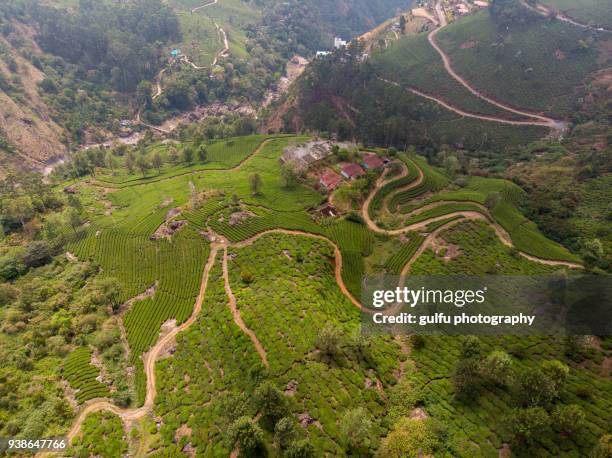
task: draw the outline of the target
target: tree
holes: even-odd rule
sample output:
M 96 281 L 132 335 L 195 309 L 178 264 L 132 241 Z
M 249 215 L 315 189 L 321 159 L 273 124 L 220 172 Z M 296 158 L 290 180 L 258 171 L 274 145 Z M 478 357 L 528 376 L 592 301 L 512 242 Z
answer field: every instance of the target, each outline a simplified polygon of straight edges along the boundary
M 259 385 L 254 394 L 254 404 L 264 419 L 274 424 L 287 413 L 288 409 L 287 401 L 285 395 L 278 390 L 271 382 L 267 381 Z
M 143 175 L 143 177 L 146 177 L 147 172 L 151 166 L 151 165 L 147 160 L 145 156 L 141 155 L 140 155 L 137 160 L 137 165 Z
M 152 106 L 152 87 L 149 81 L 144 80 L 139 83 L 138 84 L 136 92 L 136 99 L 139 106 L 149 110 Z
M 158 175 L 162 174 L 161 173 L 161 168 L 163 164 L 163 160 L 161 154 L 157 151 L 153 156 L 152 160 L 152 164 L 158 171 Z
M 601 436 L 597 444 L 594 448 L 590 456 L 592 458 L 608 458 L 612 457 L 612 434 L 606 434 Z
M 68 210 L 67 215 L 67 219 L 68 223 L 72 228 L 75 233 L 76 233 L 77 228 L 79 228 L 83 223 L 83 219 L 80 212 L 75 208 L 72 208 Z
M 188 165 L 192 164 L 193 162 L 194 153 L 192 148 L 190 147 L 185 147 L 183 150 L 183 158 L 184 162 Z
M 134 172 L 135 163 L 133 154 L 131 151 L 127 153 L 125 161 L 125 166 L 129 175 L 133 174 Z
M 584 412 L 578 405 L 573 404 L 569 405 L 560 405 L 556 406 L 552 413 L 552 423 L 555 429 L 559 431 L 564 435 L 569 436 L 582 428 L 585 424 L 586 417 Z
M 170 162 L 173 164 L 177 164 L 179 159 L 179 157 L 177 149 L 173 146 L 169 148 L 169 154 Z
M 475 398 L 478 393 L 480 388 L 481 378 L 479 360 L 472 358 L 467 358 L 458 360 L 452 375 L 452 382 L 454 389 L 455 395 L 458 399 L 469 400 Z
M 591 239 L 584 242 L 583 247 L 581 251 L 581 255 L 585 262 L 585 266 L 589 269 L 596 267 L 601 263 L 604 258 L 605 251 L 601 240 L 597 239 Z
M 460 353 L 459 358 L 462 359 L 474 358 L 478 359 L 482 357 L 483 353 L 483 349 L 482 342 L 478 337 L 474 336 L 468 336 L 463 338 L 460 345 Z
M 256 173 L 249 175 L 249 181 L 251 193 L 254 197 L 261 194 L 262 181 L 260 175 Z
M 83 206 L 80 200 L 76 195 L 70 194 L 67 199 L 68 205 L 73 208 L 80 212 L 83 210 Z
M 294 422 L 292 418 L 288 417 L 284 417 L 277 422 L 275 426 L 274 433 L 274 440 L 276 444 L 279 449 L 283 450 L 287 449 L 294 440 L 297 434 L 295 428 Z
M 550 419 L 548 414 L 542 407 L 530 407 L 532 408 L 519 409 L 515 410 L 509 419 L 508 426 L 515 442 L 530 443 L 535 437 L 540 437 L 550 424 Z
M 499 192 L 493 192 L 488 194 L 485 200 L 484 204 L 487 209 L 491 210 L 497 206 L 501 200 L 501 196 Z
M 117 160 L 114 154 L 110 151 L 109 150 L 106 154 L 105 159 L 106 164 L 109 169 L 110 168 L 114 175 L 115 168 L 117 167 Z
M 27 221 L 29 221 L 34 215 L 34 209 L 32 205 L 32 202 L 29 196 L 22 196 L 15 198 L 3 201 L 2 206 L 3 212 L 8 219 L 13 222 L 17 222 L 24 228 Z
M 380 458 L 399 458 L 423 456 L 431 456 L 441 447 L 441 441 L 433 426 L 433 422 L 428 419 L 424 419 L 409 418 L 405 417 L 398 421 L 391 432 L 382 441 L 376 456 Z
M 518 376 L 515 389 L 520 402 L 526 407 L 546 407 L 558 396 L 557 383 L 552 379 L 550 375 L 546 373 L 540 368 L 531 368 L 529 369 L 524 369 Z
M 201 144 L 198 149 L 198 157 L 201 163 L 202 162 L 206 162 L 208 152 L 206 146 L 207 145 Z
M 238 446 L 242 455 L 247 456 L 258 456 L 258 452 L 262 451 L 264 447 L 264 436 L 262 431 L 258 424 L 248 417 L 245 416 L 238 419 L 231 425 L 228 431 L 229 440 L 232 448 Z
M 283 188 L 288 189 L 293 189 L 296 185 L 298 181 L 298 175 L 296 170 L 294 166 L 289 163 L 285 163 L 281 168 L 281 181 Z
M 362 454 L 366 454 L 370 444 L 370 433 L 372 426 L 372 422 L 368 412 L 362 407 L 347 411 L 344 415 L 340 423 L 340 432 L 344 445 L 349 453 L 358 455 Z
M 9 304 L 16 300 L 18 295 L 18 290 L 9 284 L 5 283 L 0 283 L 0 306 L 4 306 Z
M 510 381 L 513 371 L 513 365 L 511 357 L 505 352 L 500 350 L 492 351 L 483 362 L 481 369 L 484 377 L 493 382 L 501 385 L 505 385 Z
M 542 368 L 543 372 L 549 376 L 553 380 L 555 389 L 559 395 L 564 388 L 566 382 L 569 375 L 569 367 L 563 363 L 557 360 L 550 360 L 542 363 Z
M 51 259 L 52 255 L 52 251 L 50 245 L 45 241 L 33 241 L 28 244 L 25 251 L 23 255 L 23 262 L 26 268 L 30 268 L 39 267 L 48 263 Z
M 301 440 L 293 443 L 291 445 L 285 453 L 285 458 L 314 458 L 316 455 L 314 447 L 310 443 L 305 440 Z
M 331 361 L 340 355 L 340 335 L 336 327 L 329 323 L 322 328 L 317 337 L 315 344 L 321 353 L 322 357 L 328 361 Z
M 449 176 L 453 177 L 458 173 L 461 168 L 460 162 L 459 161 L 456 156 L 452 155 L 447 155 L 444 159 L 443 164 Z

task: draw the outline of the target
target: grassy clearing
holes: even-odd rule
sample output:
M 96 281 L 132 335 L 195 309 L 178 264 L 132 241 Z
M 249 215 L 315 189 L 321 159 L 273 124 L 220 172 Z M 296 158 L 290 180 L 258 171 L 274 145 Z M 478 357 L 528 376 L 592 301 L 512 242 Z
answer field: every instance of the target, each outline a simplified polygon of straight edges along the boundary
M 573 104 L 582 93 L 587 76 L 602 65 L 597 62 L 598 54 L 595 42 L 583 48 L 579 41 L 589 43 L 591 34 L 583 29 L 558 21 L 547 22 L 539 21 L 522 29 L 501 36 L 486 10 L 455 22 L 439 33 L 439 43 L 452 59 L 454 68 L 477 88 L 494 98 L 524 109 L 549 112 L 557 115 L 568 116 L 572 114 Z M 477 43 L 470 48 L 465 43 Z

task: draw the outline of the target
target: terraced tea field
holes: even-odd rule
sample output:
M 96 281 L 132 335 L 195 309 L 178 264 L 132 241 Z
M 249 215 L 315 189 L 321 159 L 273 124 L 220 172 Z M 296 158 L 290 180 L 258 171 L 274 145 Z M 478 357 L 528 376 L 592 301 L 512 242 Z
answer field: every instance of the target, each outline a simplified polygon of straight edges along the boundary
M 306 439 L 321 453 L 342 454 L 345 446 L 344 418 L 357 408 L 368 413 L 370 447 L 376 448 L 392 426 L 386 420 L 397 385 L 408 370 L 406 342 L 382 336 L 365 339 L 359 336 L 361 286 L 366 270 L 396 275 L 424 273 L 467 273 L 481 276 L 493 272 L 533 274 L 551 272 L 562 267 L 577 267 L 568 251 L 552 242 L 529 244 L 520 231 L 535 230 L 518 210 L 523 196 L 521 189 L 503 180 L 472 177 L 460 189 L 440 170 L 427 164 L 422 158 L 401 156 L 406 172 L 391 178 L 381 178 L 362 207 L 363 222 L 356 216 L 320 220 L 309 210 L 323 201 L 320 193 L 304 184 L 286 190 L 280 179 L 280 155 L 290 139 L 257 137 L 246 140 L 224 168 L 206 170 L 187 168 L 162 175 L 155 182 L 91 184 L 84 193 L 94 211 L 89 225 L 74 233 L 69 248 L 80 259 L 90 259 L 102 268 L 102 275 L 121 284 L 120 311 L 137 397 L 130 407 L 120 409 L 105 399 L 86 401 L 70 433 L 73 438 L 87 428 L 88 413 L 108 409 L 126 421 L 143 424 L 152 412 L 164 421 L 144 439 L 142 425 L 134 434 L 155 445 L 159 453 L 175 456 L 188 444 L 207 456 L 229 455 L 233 450 L 224 434 L 240 416 L 269 428 L 253 403 L 262 384 L 269 383 L 282 393 L 285 412 L 298 423 L 297 437 Z M 427 352 L 433 343 L 427 342 L 414 361 L 420 369 L 412 382 L 427 385 L 427 413 L 446 419 L 443 402 L 449 394 L 446 380 L 456 351 L 451 348 L 440 361 L 430 362 Z M 484 457 L 507 438 L 492 421 L 473 430 L 462 420 L 448 420 L 453 434 L 452 450 L 461 450 L 466 441 L 477 441 Z M 403 210 L 404 226 L 393 229 L 380 228 L 369 216 L 393 212 Z M 325 323 L 337 332 L 338 350 L 328 355 L 319 337 Z M 163 239 L 151 236 L 173 221 L 184 224 Z M 465 412 L 466 422 L 482 414 L 473 407 L 452 405 L 456 412 Z M 248 181 L 253 172 L 261 176 L 261 193 L 252 194 Z M 499 194 L 499 202 L 489 212 L 484 205 L 491 193 Z M 95 200 L 109 200 L 112 212 L 99 212 Z M 490 403 L 506 402 L 508 395 L 494 390 Z M 459 247 L 448 259 L 440 247 L 446 243 Z M 525 259 L 521 251 L 545 260 Z M 446 390 L 441 398 L 436 397 L 440 385 Z M 162 358 L 171 347 L 172 357 Z M 192 364 L 197 353 L 199 364 Z

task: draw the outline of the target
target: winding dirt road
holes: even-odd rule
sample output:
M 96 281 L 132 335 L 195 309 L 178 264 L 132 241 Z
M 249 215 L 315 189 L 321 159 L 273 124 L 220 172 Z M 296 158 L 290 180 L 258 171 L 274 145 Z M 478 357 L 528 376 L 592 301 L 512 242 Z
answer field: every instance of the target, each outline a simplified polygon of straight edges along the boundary
M 133 409 L 122 409 L 105 399 L 94 399 L 84 404 L 67 435 L 69 442 L 77 435 L 86 417 L 91 413 L 103 410 L 109 411 L 119 416 L 125 424 L 143 417 L 152 411 L 157 392 L 156 385 L 155 364 L 162 354 L 174 340 L 178 334 L 191 326 L 196 320 L 202 306 L 208 283 L 209 275 L 221 247 L 217 245 L 211 245 L 211 251 L 203 273 L 200 289 L 191 316 L 182 324 L 160 338 L 156 344 L 143 357 L 144 370 L 147 380 L 145 401 L 142 407 Z
M 400 235 L 409 232 L 419 231 L 425 229 L 429 224 L 458 216 L 463 218 L 451 222 L 455 223 L 465 219 L 476 219 L 483 220 L 492 226 L 497 236 L 503 244 L 509 247 L 514 247 L 511 237 L 490 215 L 487 208 L 474 202 L 474 205 L 480 208 L 483 212 L 471 211 L 459 211 L 450 213 L 440 216 L 426 219 L 424 221 L 412 224 L 399 229 L 389 230 L 380 228 L 372 219 L 369 214 L 369 207 L 374 197 L 381 187 L 399 178 L 396 177 L 386 180 L 384 174 L 377 182 L 374 188 L 367 197 L 361 209 L 361 215 L 368 228 L 374 232 L 387 235 Z M 555 266 L 560 266 L 578 269 L 583 269 L 582 265 L 574 262 L 543 259 L 520 251 L 518 253 L 523 257 L 530 260 L 544 265 Z M 419 170 L 419 176 L 409 185 L 402 188 L 403 192 L 412 189 L 420 185 L 424 178 L 422 170 L 414 163 L 413 163 Z M 453 203 L 453 201 L 440 201 L 431 205 L 436 206 Z M 420 209 L 415 209 L 415 212 Z
M 564 123 L 542 115 L 540 114 L 517 109 L 508 105 L 504 104 L 485 95 L 473 86 L 453 69 L 451 59 L 442 49 L 436 41 L 436 36 L 442 29 L 448 25 L 447 18 L 439 0 L 437 0 L 435 7 L 440 26 L 429 33 L 428 40 L 431 45 L 438 53 L 443 61 L 444 67 L 449 75 L 477 97 L 503 110 L 529 118 L 537 119 L 552 129 L 558 130 L 564 128 Z
M 553 10 L 549 7 L 541 4 L 531 5 L 524 0 L 520 0 L 522 5 L 534 12 L 540 15 L 547 17 L 553 17 L 558 20 L 571 24 L 578 27 L 583 28 L 594 31 L 601 32 L 612 32 L 612 29 L 604 27 L 599 27 L 591 26 L 587 24 L 580 22 L 566 15 L 565 13 L 558 10 Z
M 465 111 L 434 95 L 425 93 L 415 88 L 405 87 L 394 81 L 378 76 L 379 80 L 403 89 L 434 102 L 451 111 L 461 116 L 486 121 L 518 126 L 535 126 L 546 127 L 555 131 L 563 131 L 566 127 L 565 123 L 548 117 L 541 114 L 518 109 L 505 104 L 489 97 L 470 84 L 467 80 L 457 73 L 452 66 L 452 62 L 450 58 L 439 45 L 436 40 L 437 35 L 448 23 L 445 13 L 440 1 L 438 0 L 434 7 L 438 20 L 420 11 L 419 15 L 428 19 L 437 26 L 428 35 L 428 41 L 440 56 L 446 71 L 450 76 L 475 96 L 488 103 L 510 113 L 516 114 L 524 117 L 529 120 L 511 120 L 496 116 L 479 114 Z
M 247 326 L 242 318 L 237 306 L 237 302 L 232 290 L 229 277 L 228 260 L 228 255 L 227 244 L 224 248 L 223 265 L 223 269 L 224 285 L 227 297 L 228 297 L 229 305 L 234 321 L 239 328 L 251 339 L 264 365 L 269 368 L 266 351 L 254 332 Z

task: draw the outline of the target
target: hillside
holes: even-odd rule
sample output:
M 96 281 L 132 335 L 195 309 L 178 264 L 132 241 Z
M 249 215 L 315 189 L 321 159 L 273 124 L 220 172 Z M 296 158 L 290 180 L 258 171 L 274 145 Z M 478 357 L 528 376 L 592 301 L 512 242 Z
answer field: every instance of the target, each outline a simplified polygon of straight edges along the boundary
M 243 112 L 254 113 L 253 106 L 262 101 L 277 82 L 286 62 L 296 54 L 311 56 L 316 50 L 330 48 L 335 35 L 352 38 L 407 4 L 404 0 L 382 0 L 375 3 L 362 1 L 346 3 L 340 10 L 330 3 L 320 2 L 290 4 L 273 0 L 254 2 L 231 0 L 204 3 L 188 0 L 166 2 L 134 0 L 119 8 L 112 2 L 21 1 L 0 5 L 0 24 L 2 35 L 1 95 L 3 99 L 2 137 L 7 145 L 2 152 L 9 163 L 22 166 L 64 156 L 68 149 L 105 140 L 120 140 L 141 129 L 119 125 L 121 120 L 159 125 L 168 121 L 160 130 L 168 130 L 177 123 L 176 117 L 199 106 L 229 102 L 227 112 L 239 107 Z M 180 50 L 180 56 L 174 60 L 169 53 L 174 49 Z M 21 153 L 27 159 L 24 165 L 17 157 Z
M 369 311 L 360 301 L 363 276 L 449 273 L 534 275 L 582 269 L 582 258 L 545 237 L 520 211 L 527 196 L 515 183 L 434 167 L 420 156 L 379 149 L 373 152 L 390 158 L 388 169 L 353 182 L 344 181 L 331 199 L 349 196 L 349 210 L 335 217 L 321 217 L 316 208 L 330 196 L 307 175 L 288 176 L 278 160 L 286 147 L 310 140 L 306 137 L 256 135 L 212 141 L 189 138 L 178 144 L 151 143 L 144 149 L 114 150 L 112 167 L 96 166 L 86 178 L 72 177 L 70 190 L 18 175 L 2 202 L 7 236 L 0 246 L 1 352 L 8 366 L 3 369 L 2 413 L 4 433 L 68 434 L 71 456 L 94 454 L 101 434 L 116 451 L 137 457 L 154 449 L 165 456 L 183 456 L 186 450 L 223 456 L 255 447 L 258 456 L 273 456 L 278 447 L 306 449 L 311 457 L 327 453 L 344 456 L 357 446 L 367 455 L 388 456 L 384 451 L 410 416 L 432 436 L 431 451 L 459 456 L 491 456 L 509 445 L 520 454 L 590 451 L 605 434 L 610 412 L 607 339 L 600 347 L 578 342 L 570 359 L 567 341 L 560 338 L 481 337 L 478 341 L 483 362 L 494 349 L 508 359 L 516 381 L 492 382 L 484 375 L 470 374 L 478 387 L 467 391 L 453 372 L 460 365 L 463 340 L 423 336 L 423 341 L 359 334 L 361 314 Z M 541 365 L 545 377 L 551 365 L 567 373 L 541 405 L 550 410 L 576 404 L 582 423 L 570 436 L 559 432 L 560 422 L 526 445 L 504 419 L 525 404 L 516 389 L 529 381 L 528 374 Z M 313 175 L 363 161 L 364 151 L 338 151 L 309 169 Z M 346 430 L 363 426 L 367 440 L 348 440 Z M 282 420 L 289 433 L 282 446 L 272 436 Z M 241 440 L 240 428 L 255 429 L 255 446 Z M 32 391 L 31 380 L 47 381 Z M 22 210 L 29 201 L 33 207 L 25 217 Z M 501 197 L 490 206 L 492 193 Z
M 433 457 L 457 458 L 612 457 L 612 103 L 611 35 L 599 0 L 339 0 L 14 0 L 0 5 L 0 454 L 76 458 L 394 458 Z M 43 438 L 57 438 L 57 450 L 31 450 Z M 345 46 L 333 38 L 354 39 Z
M 459 115 L 472 126 L 457 133 L 445 128 L 445 139 L 429 133 L 436 143 L 466 144 L 468 149 L 483 148 L 477 134 L 486 128 L 490 145 L 487 149 L 525 144 L 545 134 L 544 130 L 514 128 L 513 125 L 530 125 L 530 117 L 536 120 L 533 124 L 562 129 L 562 123 L 573 119 L 576 109 L 600 71 L 608 67 L 610 60 L 608 49 L 609 37 L 607 33 L 577 26 L 535 13 L 518 1 L 512 9 L 500 12 L 493 7 L 455 18 L 450 24 L 445 25 L 451 10 L 443 11 L 438 19 L 433 18 L 440 13 L 432 10 L 430 16 L 432 23 L 426 32 L 406 35 L 374 49 L 364 62 L 358 45 L 351 51 L 315 61 L 292 96 L 298 116 L 293 118 L 290 112 L 286 118 L 288 127 L 292 124 L 333 132 L 379 144 L 382 139 L 369 132 L 369 124 L 397 119 L 408 126 L 418 117 L 428 118 L 430 124 Z M 395 100 L 399 91 L 390 87 L 394 85 L 410 94 L 398 96 L 420 101 L 424 108 L 418 111 L 414 104 L 402 103 L 401 107 L 412 106 L 413 113 L 407 115 L 391 103 L 375 104 L 393 91 Z M 391 131 L 383 142 L 400 147 L 415 140 L 405 129 L 400 134 Z M 340 129 L 336 124 L 335 118 L 347 120 Z M 485 128 L 491 119 L 500 125 Z M 518 18 L 509 19 L 515 10 Z M 437 128 L 431 128 L 433 132 L 442 132 Z

